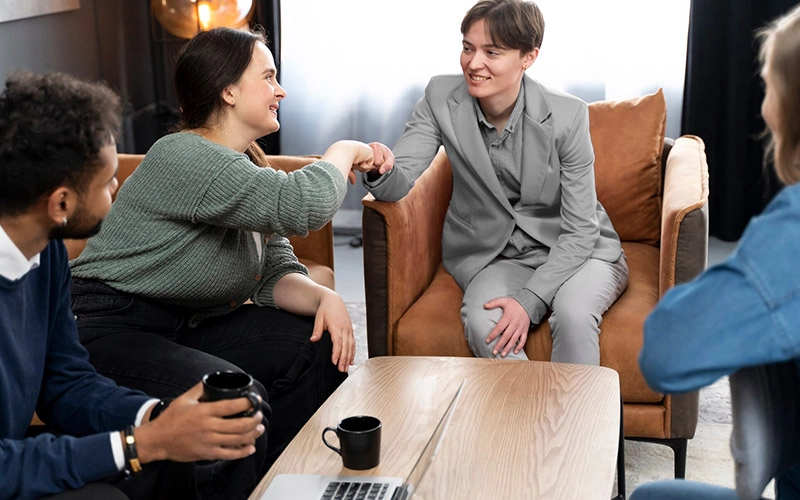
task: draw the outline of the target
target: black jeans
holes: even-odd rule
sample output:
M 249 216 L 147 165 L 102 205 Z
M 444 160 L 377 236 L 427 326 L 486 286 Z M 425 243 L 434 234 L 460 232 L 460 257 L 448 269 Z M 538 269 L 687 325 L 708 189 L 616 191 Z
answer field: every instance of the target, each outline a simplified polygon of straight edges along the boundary
M 134 388 L 156 397 L 176 397 L 198 383 L 206 372 L 221 370 L 240 370 L 250 374 L 264 387 L 257 387 L 273 409 L 268 428 L 268 442 L 264 465 L 258 475 L 259 479 L 314 412 L 346 378 L 331 361 L 332 345 L 329 334 L 316 342 L 310 342 L 314 319 L 270 308 L 245 305 L 226 315 L 204 321 L 195 328 L 188 328 L 188 319 L 194 311 L 162 304 L 121 293 L 100 282 L 75 278 L 72 284 L 72 303 L 81 341 L 89 351 L 91 361 L 98 371 L 124 386 Z M 198 481 L 201 492 L 207 479 L 201 477 Z M 224 471 L 225 482 L 229 482 L 231 471 Z

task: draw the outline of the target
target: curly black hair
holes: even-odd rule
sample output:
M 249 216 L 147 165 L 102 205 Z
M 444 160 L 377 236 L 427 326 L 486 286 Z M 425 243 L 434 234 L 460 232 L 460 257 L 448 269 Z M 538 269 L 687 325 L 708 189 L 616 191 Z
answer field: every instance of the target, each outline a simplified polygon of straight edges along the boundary
M 27 210 L 42 196 L 50 193 L 60 186 L 67 186 L 81 193 L 88 187 L 89 179 L 100 169 L 99 152 L 102 147 L 119 139 L 122 107 L 120 97 L 103 83 L 90 83 L 62 73 L 39 75 L 24 71 L 11 74 L 0 97 L 0 215 L 16 215 Z

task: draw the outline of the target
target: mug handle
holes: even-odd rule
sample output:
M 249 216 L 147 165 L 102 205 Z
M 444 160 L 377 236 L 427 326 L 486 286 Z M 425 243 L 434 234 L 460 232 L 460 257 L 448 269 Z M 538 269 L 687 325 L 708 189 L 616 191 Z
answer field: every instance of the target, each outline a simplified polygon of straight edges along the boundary
M 327 442 L 325 436 L 328 431 L 331 431 L 335 433 L 337 432 L 337 429 L 333 427 L 327 427 L 323 430 L 322 435 L 322 439 L 325 445 L 329 448 L 334 451 L 338 454 L 341 455 L 341 449 L 334 446 Z M 338 432 L 337 435 L 338 437 Z
M 253 415 L 258 411 L 261 410 L 267 420 L 271 413 L 271 408 L 264 402 L 260 401 L 256 393 L 251 391 L 247 391 L 242 394 L 242 396 L 247 398 L 251 402 L 252 408 L 243 414 L 245 417 L 249 417 Z

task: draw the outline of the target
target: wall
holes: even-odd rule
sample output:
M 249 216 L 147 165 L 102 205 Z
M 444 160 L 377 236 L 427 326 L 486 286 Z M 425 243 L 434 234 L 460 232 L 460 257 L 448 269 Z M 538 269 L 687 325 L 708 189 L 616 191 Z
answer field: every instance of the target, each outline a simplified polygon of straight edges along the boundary
M 151 140 L 153 133 L 152 114 L 153 86 L 150 58 L 149 18 L 147 2 L 124 0 L 81 0 L 81 8 L 76 10 L 0 23 L 0 76 L 4 81 L 12 71 L 23 69 L 39 73 L 59 71 L 90 80 L 104 80 L 121 95 L 126 104 L 123 137 L 119 149 L 123 152 L 138 152 L 137 143 L 143 144 Z

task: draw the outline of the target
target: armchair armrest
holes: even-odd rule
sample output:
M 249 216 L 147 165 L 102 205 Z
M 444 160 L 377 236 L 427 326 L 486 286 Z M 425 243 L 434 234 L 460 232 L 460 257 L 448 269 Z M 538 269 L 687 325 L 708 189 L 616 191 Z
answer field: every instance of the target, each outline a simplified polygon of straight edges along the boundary
M 391 334 L 397 321 L 419 297 L 430 283 L 436 270 L 441 263 L 441 241 L 444 219 L 452 192 L 452 174 L 450 164 L 442 147 L 429 167 L 417 180 L 410 192 L 402 199 L 396 202 L 377 202 L 370 193 L 363 198 L 362 228 L 367 317 L 369 357 L 391 354 Z
M 665 163 L 660 250 L 659 281 L 659 298 L 675 285 L 691 280 L 707 267 L 708 245 L 708 168 L 703 141 L 699 137 L 687 135 L 679 138 L 672 144 L 665 143 L 664 153 Z M 699 401 L 699 391 L 665 397 L 665 403 L 671 416 L 665 423 L 668 428 L 668 434 L 679 438 L 692 438 L 697 424 Z
M 708 169 L 704 143 L 699 137 L 686 135 L 677 139 L 668 154 L 664 179 L 661 234 L 660 245 L 659 296 L 663 296 L 665 292 L 675 285 L 691 280 L 707 267 L 708 243 Z

